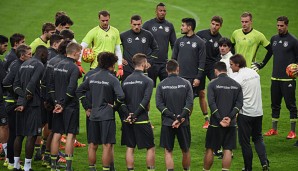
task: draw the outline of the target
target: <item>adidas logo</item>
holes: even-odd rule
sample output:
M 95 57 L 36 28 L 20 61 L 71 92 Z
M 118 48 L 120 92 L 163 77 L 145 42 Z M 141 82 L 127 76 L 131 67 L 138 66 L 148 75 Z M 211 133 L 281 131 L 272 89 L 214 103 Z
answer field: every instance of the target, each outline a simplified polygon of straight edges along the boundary
M 282 43 L 282 40 L 280 40 L 279 43 Z
M 160 25 L 159 29 L 163 29 L 162 25 L 161 27 Z
M 208 41 L 212 43 L 214 41 L 211 39 Z
M 294 86 L 291 84 L 288 85 L 289 88 Z
M 136 36 L 135 40 L 139 40 L 138 36 L 137 38 Z
M 190 44 L 190 41 L 188 41 L 187 44 Z

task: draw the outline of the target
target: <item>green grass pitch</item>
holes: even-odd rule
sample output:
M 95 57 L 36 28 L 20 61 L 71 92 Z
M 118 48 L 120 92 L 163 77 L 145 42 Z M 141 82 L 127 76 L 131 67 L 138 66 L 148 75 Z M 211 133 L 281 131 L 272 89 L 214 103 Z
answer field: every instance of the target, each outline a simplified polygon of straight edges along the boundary
M 8 37 L 14 33 L 18 32 L 25 35 L 27 44 L 29 44 L 37 37 L 41 35 L 41 27 L 44 22 L 54 22 L 54 14 L 60 10 L 66 11 L 74 22 L 74 24 L 71 29 L 75 32 L 75 39 L 80 42 L 88 31 L 98 24 L 97 14 L 99 10 L 106 9 L 110 11 L 111 15 L 110 24 L 115 27 L 121 32 L 130 29 L 130 16 L 134 14 L 140 14 L 144 21 L 155 17 L 155 6 L 160 1 L 150 0 L 146 0 L 132 1 L 128 0 L 100 1 L 93 0 L 85 1 L 68 1 L 50 0 L 46 1 L 30 0 L 18 1 L 20 0 L 0 0 L 0 33 Z M 196 32 L 202 29 L 209 28 L 210 19 L 214 15 L 219 15 L 223 17 L 224 21 L 223 26 L 220 31 L 223 36 L 230 37 L 233 31 L 241 27 L 240 20 L 241 13 L 245 11 L 250 11 L 253 15 L 253 27 L 265 34 L 268 40 L 277 33 L 276 26 L 276 18 L 281 15 L 285 15 L 289 17 L 289 32 L 298 36 L 298 13 L 297 9 L 298 1 L 294 0 L 285 0 L 281 1 L 275 0 L 269 1 L 253 0 L 249 1 L 233 0 L 224 1 L 220 0 L 207 1 L 205 0 L 163 0 L 167 8 L 167 19 L 173 23 L 177 34 L 177 38 L 181 36 L 180 31 L 181 19 L 185 17 L 194 17 L 197 21 Z M 292 171 L 297 170 L 297 163 L 298 149 L 292 146 L 296 140 L 286 140 L 286 136 L 290 128 L 289 114 L 283 102 L 279 126 L 279 135 L 272 137 L 264 137 L 268 155 L 272 171 Z M 191 117 L 191 130 L 192 134 L 191 153 L 192 160 L 191 165 L 191 170 L 196 171 L 202 170 L 203 166 L 204 148 L 205 136 L 206 130 L 202 129 L 202 125 L 204 121 L 198 103 L 198 99 L 195 99 L 194 107 L 194 111 Z M 270 91 L 270 80 L 272 68 L 272 58 L 265 68 L 260 71 L 262 87 L 263 107 L 264 111 L 263 128 L 263 132 L 267 131 L 271 126 Z M 156 147 L 156 171 L 166 170 L 165 167 L 163 149 L 159 147 L 160 125 L 160 114 L 155 106 L 154 92 L 151 103 L 150 119 L 155 127 L 154 131 Z M 115 146 L 115 164 L 117 171 L 125 171 L 125 147 L 120 145 L 121 124 L 117 116 L 117 143 Z M 74 158 L 74 166 L 75 170 L 80 171 L 88 170 L 88 166 L 87 147 L 75 149 Z M 145 157 L 145 150 L 139 150 L 135 149 L 135 169 L 142 171 L 146 170 Z M 243 163 L 240 145 L 234 152 L 234 158 L 232 162 L 231 170 L 241 170 Z M 80 134 L 77 136 L 79 141 L 86 143 L 85 114 L 81 107 Z M 181 153 L 176 142 L 174 153 L 175 170 L 182 170 L 181 161 Z M 261 170 L 258 158 L 254 151 L 253 170 Z M 215 158 L 212 170 L 220 170 L 221 166 L 221 160 Z M 38 171 L 47 170 L 41 167 L 41 162 L 33 162 L 33 169 Z M 265 50 L 261 47 L 257 55 L 258 62 L 262 60 L 265 54 Z M 99 147 L 98 151 L 97 166 L 99 171 L 101 168 L 101 150 Z M 84 69 L 89 69 L 88 64 L 84 64 Z M 7 170 L 2 165 L 2 160 L 0 170 Z

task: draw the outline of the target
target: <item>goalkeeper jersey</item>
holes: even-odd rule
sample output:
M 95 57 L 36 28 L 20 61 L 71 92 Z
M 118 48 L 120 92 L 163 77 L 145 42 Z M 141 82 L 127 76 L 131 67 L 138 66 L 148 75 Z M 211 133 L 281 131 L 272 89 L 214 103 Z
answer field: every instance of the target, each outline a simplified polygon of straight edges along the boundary
M 260 45 L 261 45 L 264 47 L 268 46 L 270 43 L 262 33 L 254 29 L 253 29 L 248 33 L 243 33 L 242 29 L 237 29 L 239 30 L 236 30 L 232 33 L 231 40 L 232 43 L 235 44 L 235 52 L 244 56 L 245 60 L 246 58 L 247 67 L 250 67 L 252 62 L 255 61 L 257 51 Z
M 48 48 L 50 47 L 50 42 L 49 41 L 45 42 L 39 37 L 35 39 L 30 45 L 32 53 L 33 55 L 35 53 L 37 46 L 42 45 Z
M 109 29 L 106 31 L 101 28 L 99 27 L 101 26 L 97 26 L 95 27 L 89 31 L 82 41 L 83 42 L 88 43 L 86 44 L 91 45 L 93 50 L 96 55 L 96 59 L 92 62 L 90 68 L 94 69 L 95 68 L 96 68 L 98 64 L 97 59 L 97 55 L 101 52 L 106 51 L 110 52 L 115 53 L 115 46 L 121 44 L 120 36 L 119 32 L 115 27 L 109 26 Z

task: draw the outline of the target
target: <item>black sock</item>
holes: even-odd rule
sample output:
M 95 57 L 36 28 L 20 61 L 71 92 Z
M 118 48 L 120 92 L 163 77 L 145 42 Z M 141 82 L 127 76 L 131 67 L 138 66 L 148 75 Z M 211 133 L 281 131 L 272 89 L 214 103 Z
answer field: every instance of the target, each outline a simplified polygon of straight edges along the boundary
M 57 157 L 59 156 L 55 155 L 51 155 L 51 169 L 57 169 Z
M 71 170 L 72 168 L 73 155 L 71 154 L 67 154 L 65 155 L 66 157 L 65 156 L 66 162 L 66 170 Z

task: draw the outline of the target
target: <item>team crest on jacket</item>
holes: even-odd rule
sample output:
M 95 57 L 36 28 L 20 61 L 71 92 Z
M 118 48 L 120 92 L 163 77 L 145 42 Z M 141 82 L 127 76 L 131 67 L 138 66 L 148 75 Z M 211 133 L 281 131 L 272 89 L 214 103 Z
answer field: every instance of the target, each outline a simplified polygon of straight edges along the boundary
M 273 46 L 276 46 L 277 45 L 277 41 L 274 41 L 273 44 Z
M 5 124 L 7 122 L 6 119 L 7 118 L 2 118 L 1 121 L 2 124 Z
M 157 31 L 157 27 L 153 26 L 155 27 L 152 27 L 152 31 L 156 32 Z
M 217 48 L 218 46 L 218 42 L 214 42 L 214 47 Z
M 165 27 L 165 32 L 169 32 L 170 31 L 169 27 Z
M 185 43 L 184 42 L 180 42 L 180 47 L 184 47 Z
M 192 42 L 192 47 L 195 48 L 197 47 L 197 43 L 196 42 Z
M 141 41 L 142 43 L 146 43 L 146 38 L 144 37 L 142 37 Z
M 132 43 L 132 38 L 128 38 L 127 41 L 128 43 Z
M 288 46 L 288 41 L 284 41 L 283 46 L 286 47 Z

